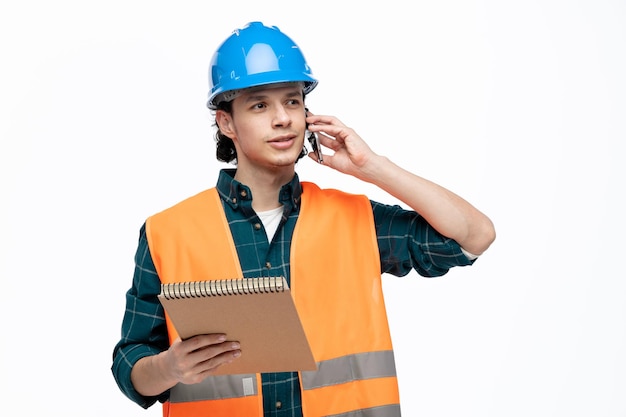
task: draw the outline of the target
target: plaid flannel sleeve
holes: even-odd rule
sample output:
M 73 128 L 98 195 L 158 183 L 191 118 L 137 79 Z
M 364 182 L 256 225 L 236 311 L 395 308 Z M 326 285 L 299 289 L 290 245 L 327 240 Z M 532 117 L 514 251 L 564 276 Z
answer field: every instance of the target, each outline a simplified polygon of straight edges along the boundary
M 436 277 L 445 275 L 452 267 L 472 265 L 476 259 L 469 259 L 463 252 L 459 244 L 455 241 L 442 235 L 426 222 L 424 218 L 414 211 L 406 210 L 397 205 L 387 205 L 372 201 L 372 205 L 376 227 L 377 236 L 381 259 L 381 272 L 399 276 L 405 276 L 412 270 L 425 277 Z
M 155 269 L 150 253 L 145 234 L 145 223 L 141 228 L 138 246 L 135 257 L 135 269 L 131 288 L 126 292 L 126 306 L 121 329 L 121 337 L 114 349 L 112 371 L 115 379 L 121 391 L 129 398 L 144 408 L 148 408 L 158 400 L 165 401 L 170 393 L 166 392 L 158 397 L 144 397 L 136 391 L 131 381 L 130 376 L 132 368 L 139 359 L 156 354 L 167 349 L 169 344 L 163 308 L 157 298 L 160 291 L 160 281 Z

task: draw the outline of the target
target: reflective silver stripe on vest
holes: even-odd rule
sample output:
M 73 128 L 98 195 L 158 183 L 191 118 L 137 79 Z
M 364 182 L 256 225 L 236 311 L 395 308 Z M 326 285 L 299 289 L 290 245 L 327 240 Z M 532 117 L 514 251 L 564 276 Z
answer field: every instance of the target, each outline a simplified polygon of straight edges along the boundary
M 302 389 L 309 390 L 359 380 L 387 377 L 396 377 L 396 371 L 393 350 L 354 354 L 319 362 L 317 371 L 306 371 L 301 373 L 302 379 Z M 178 384 L 170 390 L 170 403 L 235 398 L 258 394 L 256 374 L 245 374 L 243 375 L 229 375 L 209 377 L 200 383 L 190 385 Z M 387 417 L 395 414 L 344 414 L 340 416 L 353 417 Z M 379 408 L 359 411 L 368 413 L 379 412 Z
M 200 383 L 187 385 L 179 383 L 170 390 L 170 402 L 175 403 L 208 400 L 214 400 L 241 397 L 258 394 L 257 380 L 255 374 L 243 374 L 239 375 L 233 375 L 215 376 L 209 377 Z
M 302 372 L 302 389 L 308 390 L 359 380 L 387 377 L 396 377 L 396 371 L 393 350 L 388 351 L 382 351 L 362 353 L 345 356 L 325 361 L 319 362 L 317 371 L 308 371 Z
M 401 413 L 400 406 L 396 404 L 392 405 L 384 406 L 354 411 L 346 413 L 336 414 L 326 417 L 400 417 Z

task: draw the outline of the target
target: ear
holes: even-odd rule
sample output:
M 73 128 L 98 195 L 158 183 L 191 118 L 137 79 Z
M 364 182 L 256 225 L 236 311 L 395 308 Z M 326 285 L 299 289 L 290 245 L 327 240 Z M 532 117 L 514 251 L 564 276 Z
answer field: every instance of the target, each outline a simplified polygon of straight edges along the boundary
M 218 125 L 221 132 L 226 136 L 232 139 L 235 137 L 235 132 L 232 118 L 231 114 L 223 110 L 217 110 L 215 117 L 216 122 Z

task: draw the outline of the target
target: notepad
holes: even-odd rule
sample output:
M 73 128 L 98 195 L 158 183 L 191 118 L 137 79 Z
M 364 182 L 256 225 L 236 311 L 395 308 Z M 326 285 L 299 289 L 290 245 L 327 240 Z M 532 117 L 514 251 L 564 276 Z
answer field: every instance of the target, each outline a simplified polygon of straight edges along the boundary
M 263 277 L 169 283 L 162 284 L 159 299 L 182 340 L 201 334 L 225 333 L 228 340 L 240 342 L 242 355 L 233 362 L 221 366 L 216 370 L 215 375 L 316 370 L 316 364 L 288 285 L 284 277 Z

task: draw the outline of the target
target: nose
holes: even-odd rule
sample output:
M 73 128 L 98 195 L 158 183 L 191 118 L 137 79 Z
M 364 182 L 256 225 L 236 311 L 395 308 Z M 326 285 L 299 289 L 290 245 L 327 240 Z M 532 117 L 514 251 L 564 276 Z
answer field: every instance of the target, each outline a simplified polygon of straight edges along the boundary
M 288 127 L 292 122 L 290 114 L 284 106 L 280 105 L 278 107 L 277 105 L 273 119 L 273 123 L 274 127 Z

